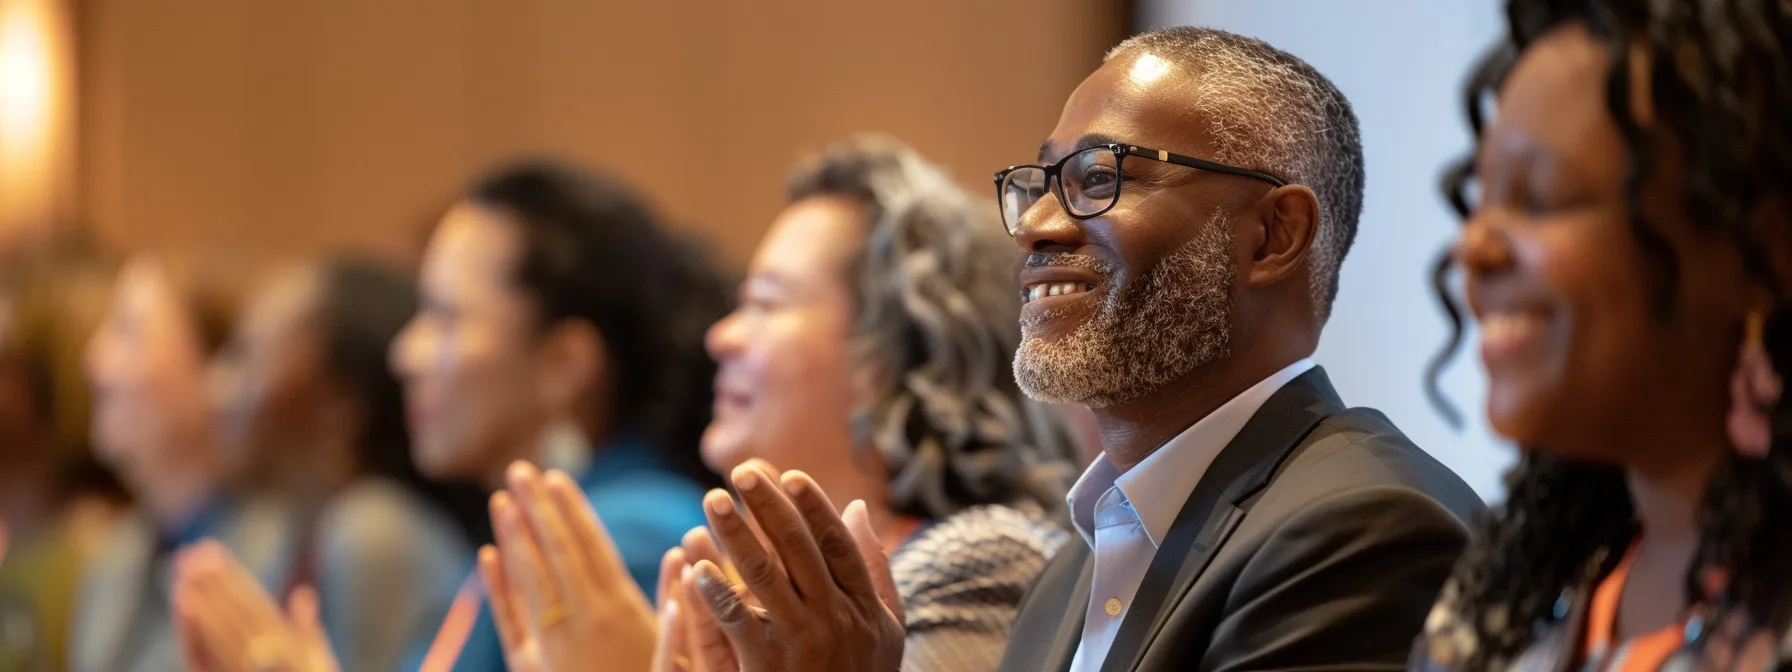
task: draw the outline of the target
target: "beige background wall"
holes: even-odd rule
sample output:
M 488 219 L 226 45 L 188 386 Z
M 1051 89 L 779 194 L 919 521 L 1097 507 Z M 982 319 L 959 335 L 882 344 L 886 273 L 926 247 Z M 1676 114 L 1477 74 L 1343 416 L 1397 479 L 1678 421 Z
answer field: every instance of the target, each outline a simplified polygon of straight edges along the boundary
M 916 145 L 981 194 L 991 170 L 1032 157 L 1068 93 L 1125 32 L 1128 4 L 1106 0 L 667 0 L 627 3 L 604 0 L 82 0 L 75 3 L 80 80 L 78 218 L 109 238 L 128 245 L 197 246 L 231 251 L 238 260 L 346 244 L 409 255 L 425 225 L 476 170 L 505 157 L 543 149 L 626 174 L 680 224 L 703 231 L 732 263 L 742 262 L 780 203 L 784 173 L 795 158 L 855 130 L 885 131 Z

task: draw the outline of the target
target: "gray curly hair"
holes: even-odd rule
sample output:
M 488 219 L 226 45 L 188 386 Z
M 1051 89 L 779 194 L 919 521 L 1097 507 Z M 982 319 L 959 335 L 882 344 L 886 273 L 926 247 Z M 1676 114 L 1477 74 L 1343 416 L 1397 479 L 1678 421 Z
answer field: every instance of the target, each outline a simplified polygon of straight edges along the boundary
M 897 512 L 926 519 L 942 518 L 974 505 L 1032 501 L 1056 511 L 1074 471 L 1074 443 L 1060 415 L 1024 397 L 1016 384 L 1010 364 L 1019 342 L 1019 298 L 1013 273 L 1014 244 L 1003 234 L 992 204 L 976 203 L 941 171 L 902 143 L 883 136 L 863 135 L 838 143 L 796 169 L 787 192 L 790 202 L 821 196 L 846 197 L 863 205 L 869 229 L 867 244 L 856 253 L 848 273 L 858 288 L 853 360 L 874 384 L 872 405 L 855 422 L 861 444 L 877 451 L 889 473 L 891 505 Z

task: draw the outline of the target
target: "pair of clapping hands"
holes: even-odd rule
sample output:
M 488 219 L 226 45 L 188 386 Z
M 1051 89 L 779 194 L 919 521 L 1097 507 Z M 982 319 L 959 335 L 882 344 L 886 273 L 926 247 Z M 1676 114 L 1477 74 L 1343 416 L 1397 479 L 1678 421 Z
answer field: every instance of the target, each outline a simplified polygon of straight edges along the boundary
M 576 484 L 564 474 L 518 463 L 507 474 L 508 488 L 492 497 L 491 513 L 498 544 L 480 550 L 479 564 L 511 671 L 536 672 L 591 668 L 669 672 L 724 672 L 770 670 L 898 670 L 903 646 L 901 607 L 885 554 L 860 501 L 839 514 L 813 480 L 798 471 L 780 475 L 763 463 L 743 465 L 730 476 L 757 529 L 723 491 L 710 491 L 703 501 L 710 528 L 695 528 L 663 558 L 655 608 L 635 586 L 615 548 Z M 317 621 L 315 594 L 297 590 L 287 610 L 278 609 L 254 579 L 215 543 L 207 542 L 182 553 L 177 571 L 176 614 L 189 664 L 194 670 L 334 672 L 337 668 Z

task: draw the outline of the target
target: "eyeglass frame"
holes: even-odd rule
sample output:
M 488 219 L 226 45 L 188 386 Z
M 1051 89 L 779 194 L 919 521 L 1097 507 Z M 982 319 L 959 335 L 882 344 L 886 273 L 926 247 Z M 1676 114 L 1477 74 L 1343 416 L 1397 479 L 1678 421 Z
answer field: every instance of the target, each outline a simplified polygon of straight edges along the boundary
M 995 173 L 994 180 L 997 191 L 997 202 L 1005 230 L 1012 234 L 1019 229 L 1019 222 L 1009 225 L 1004 201 L 1003 185 L 1009 175 L 1021 169 L 1040 169 L 1044 170 L 1046 188 L 1059 202 L 1065 213 L 1078 220 L 1088 220 L 1105 214 L 1118 204 L 1126 177 L 1123 167 L 1124 157 L 1131 156 L 1212 172 L 1241 176 L 1266 182 L 1278 188 L 1288 184 L 1285 180 L 1269 174 L 1157 149 L 1151 149 L 1123 143 L 1106 143 L 1082 148 L 1070 153 L 1051 165 L 1029 164 L 1010 166 Z M 1079 215 L 1072 210 L 1063 192 L 1061 170 L 1069 160 L 1085 152 L 1106 148 L 1115 154 L 1117 172 L 1114 197 L 1105 207 L 1091 214 Z

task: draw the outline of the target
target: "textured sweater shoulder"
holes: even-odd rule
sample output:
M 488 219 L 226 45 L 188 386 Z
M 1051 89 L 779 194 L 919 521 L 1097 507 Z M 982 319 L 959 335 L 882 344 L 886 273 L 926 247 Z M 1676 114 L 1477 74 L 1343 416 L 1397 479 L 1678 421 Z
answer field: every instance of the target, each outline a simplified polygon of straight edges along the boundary
M 997 668 L 1021 598 L 1060 546 L 1070 537 L 1067 530 L 1035 505 L 1018 504 L 977 506 L 936 521 L 920 530 L 893 553 L 890 565 L 905 607 L 908 633 L 902 668 L 905 672 L 980 672 Z

